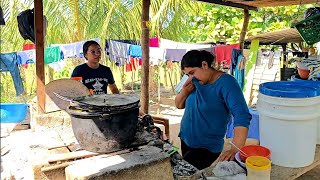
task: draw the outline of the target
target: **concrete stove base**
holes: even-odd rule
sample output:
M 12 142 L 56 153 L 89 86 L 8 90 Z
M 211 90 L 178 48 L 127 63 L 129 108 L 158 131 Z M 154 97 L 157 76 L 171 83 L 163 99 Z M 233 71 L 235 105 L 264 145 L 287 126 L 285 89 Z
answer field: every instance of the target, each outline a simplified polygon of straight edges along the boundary
M 75 179 L 80 180 L 97 179 L 120 180 L 131 180 L 135 179 L 144 180 L 151 180 L 149 179 L 157 180 L 157 179 L 161 180 L 165 179 L 168 180 L 173 179 L 173 175 L 170 162 L 170 157 L 164 152 L 160 149 L 152 146 L 142 146 L 139 150 L 124 154 L 107 157 L 101 157 L 97 156 L 90 158 L 80 160 L 76 163 L 66 167 L 65 171 L 65 175 L 67 180 L 73 180 Z

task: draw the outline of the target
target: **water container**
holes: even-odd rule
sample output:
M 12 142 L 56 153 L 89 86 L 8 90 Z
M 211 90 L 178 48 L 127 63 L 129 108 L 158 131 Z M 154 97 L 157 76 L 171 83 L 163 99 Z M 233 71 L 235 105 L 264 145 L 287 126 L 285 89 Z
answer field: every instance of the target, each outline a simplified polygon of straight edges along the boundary
M 247 176 L 247 180 L 270 180 L 271 174 L 271 163 L 269 159 L 265 157 L 259 156 L 251 156 L 246 159 Z
M 297 74 L 296 76 L 292 76 L 292 81 L 298 81 L 304 84 L 306 84 L 312 87 L 318 88 L 317 89 L 317 96 L 319 100 L 318 101 L 318 106 L 319 108 L 317 109 L 320 109 L 320 81 L 316 81 L 306 80 L 299 79 L 299 77 Z M 317 144 L 320 144 L 320 117 L 318 121 L 318 125 L 317 132 L 318 130 L 317 140 Z M 320 114 L 320 111 L 319 112 Z
M 281 81 L 277 82 L 270 82 L 264 83 L 259 86 L 259 91 L 257 107 L 259 114 L 259 119 L 260 145 L 267 147 L 272 151 L 271 159 L 272 163 L 281 166 L 295 168 L 309 166 L 314 160 L 317 137 L 317 122 L 320 116 L 319 107 L 319 88 L 310 85 L 310 83 L 304 83 L 304 81 Z
M 24 120 L 27 114 L 28 106 L 28 104 L 10 103 L 0 103 L 0 117 L 1 123 L 19 123 Z

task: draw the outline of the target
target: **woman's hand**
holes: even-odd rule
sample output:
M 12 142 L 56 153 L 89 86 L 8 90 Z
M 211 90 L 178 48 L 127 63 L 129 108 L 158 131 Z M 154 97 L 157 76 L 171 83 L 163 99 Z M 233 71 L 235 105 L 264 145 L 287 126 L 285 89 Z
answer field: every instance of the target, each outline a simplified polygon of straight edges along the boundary
M 235 128 L 234 126 L 234 134 L 235 134 L 233 139 L 232 142 L 235 145 L 239 148 L 243 147 L 245 145 L 246 139 L 248 132 L 248 128 L 240 126 L 236 126 Z M 235 158 L 235 154 L 239 151 L 233 146 L 231 146 L 231 149 L 222 153 L 219 157 L 219 160 L 221 161 L 234 160 Z
M 183 86 L 181 91 L 184 91 L 181 93 L 183 93 L 188 96 L 194 89 L 194 86 L 192 82 L 192 76 L 189 76 L 188 80 L 187 80 Z
M 238 151 L 238 150 L 232 147 L 231 149 L 224 152 L 219 156 L 219 161 L 226 161 L 230 160 L 231 161 L 235 159 L 235 155 Z
M 185 102 L 187 98 L 191 93 L 194 89 L 194 86 L 192 82 L 192 76 L 190 76 L 187 81 L 186 81 L 182 87 L 181 92 L 176 96 L 175 100 L 175 104 L 178 109 L 182 109 L 185 108 Z

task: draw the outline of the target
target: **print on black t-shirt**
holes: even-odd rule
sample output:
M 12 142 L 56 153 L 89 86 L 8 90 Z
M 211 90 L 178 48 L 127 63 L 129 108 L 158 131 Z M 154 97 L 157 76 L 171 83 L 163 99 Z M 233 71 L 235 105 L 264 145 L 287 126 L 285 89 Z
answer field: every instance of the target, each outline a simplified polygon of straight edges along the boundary
M 94 94 L 106 94 L 107 90 L 108 84 L 114 84 L 114 79 L 111 71 L 109 67 L 100 64 L 98 68 L 94 69 L 90 68 L 86 63 L 81 65 L 80 65 L 75 68 L 71 76 L 72 77 L 82 77 L 82 82 L 87 88 L 92 90 Z

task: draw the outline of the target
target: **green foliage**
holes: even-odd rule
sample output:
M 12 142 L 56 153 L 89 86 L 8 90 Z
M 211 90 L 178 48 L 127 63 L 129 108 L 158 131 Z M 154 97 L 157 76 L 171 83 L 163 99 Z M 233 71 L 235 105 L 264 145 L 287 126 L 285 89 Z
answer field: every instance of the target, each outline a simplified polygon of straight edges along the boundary
M 206 4 L 206 5 L 202 7 L 201 13 L 188 17 L 188 22 L 194 26 L 190 26 L 190 30 L 188 34 L 189 38 L 189 41 L 194 42 L 204 42 L 202 41 L 217 42 L 222 41 L 230 43 L 236 43 L 239 41 L 240 33 L 242 29 L 243 21 L 243 10 L 234 8 L 217 5 L 210 5 Z M 250 11 L 250 19 L 247 34 L 247 36 L 255 35 L 259 33 L 272 31 L 290 27 L 292 21 L 302 17 L 305 10 L 314 5 L 303 5 L 301 6 L 286 6 L 276 7 L 260 8 L 258 12 Z

